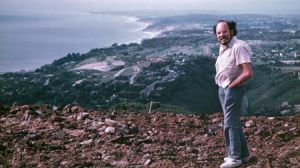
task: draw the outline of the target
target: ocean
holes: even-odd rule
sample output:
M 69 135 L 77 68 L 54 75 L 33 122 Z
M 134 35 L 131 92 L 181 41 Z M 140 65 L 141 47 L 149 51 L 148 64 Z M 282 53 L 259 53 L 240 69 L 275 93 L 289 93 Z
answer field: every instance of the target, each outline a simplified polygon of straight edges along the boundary
M 82 12 L 64 11 L 66 12 L 48 11 L 0 11 L 0 72 L 14 72 L 24 70 L 33 70 L 43 65 L 52 63 L 55 60 L 63 57 L 70 53 L 85 53 L 92 49 L 97 48 L 110 47 L 113 43 L 126 44 L 133 42 L 140 43 L 144 38 L 150 38 L 154 35 L 149 32 L 142 31 L 147 25 L 147 23 L 138 22 L 137 17 L 117 14 Z

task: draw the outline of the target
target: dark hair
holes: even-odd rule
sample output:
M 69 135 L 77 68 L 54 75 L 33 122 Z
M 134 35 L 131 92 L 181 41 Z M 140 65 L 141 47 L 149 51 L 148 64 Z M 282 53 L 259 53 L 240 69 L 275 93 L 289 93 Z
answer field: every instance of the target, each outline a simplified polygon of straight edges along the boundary
M 213 26 L 213 30 L 215 35 L 216 33 L 216 28 L 219 23 L 224 22 L 228 24 L 230 31 L 233 31 L 233 36 L 236 36 L 237 35 L 236 22 L 234 21 L 220 20 L 219 20 L 216 25 Z

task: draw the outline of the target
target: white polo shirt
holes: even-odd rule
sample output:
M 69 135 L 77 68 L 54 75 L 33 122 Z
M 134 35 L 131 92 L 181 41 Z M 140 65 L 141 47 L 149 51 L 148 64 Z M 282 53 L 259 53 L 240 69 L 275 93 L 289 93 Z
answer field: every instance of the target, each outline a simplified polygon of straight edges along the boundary
M 242 68 L 238 65 L 240 65 L 244 63 L 251 63 L 251 50 L 248 44 L 244 41 L 238 39 L 234 36 L 227 45 L 227 46 L 220 45 L 219 54 L 215 65 L 216 69 L 216 73 L 215 80 L 217 85 L 222 87 L 225 88 L 229 85 L 231 81 L 238 77 L 242 72 Z

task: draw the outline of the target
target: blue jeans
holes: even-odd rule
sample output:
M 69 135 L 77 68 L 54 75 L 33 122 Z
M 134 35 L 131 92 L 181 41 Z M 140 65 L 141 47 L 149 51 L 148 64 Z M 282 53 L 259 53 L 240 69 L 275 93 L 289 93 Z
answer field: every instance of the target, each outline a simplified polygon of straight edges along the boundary
M 225 88 L 219 87 L 219 97 L 223 111 L 224 115 L 224 136 L 227 154 L 227 157 L 234 159 L 240 160 L 249 156 L 249 151 L 248 149 L 246 140 L 242 129 L 242 125 L 240 121 L 242 106 L 243 97 L 245 93 L 245 86 L 237 86 L 239 87 L 231 88 Z

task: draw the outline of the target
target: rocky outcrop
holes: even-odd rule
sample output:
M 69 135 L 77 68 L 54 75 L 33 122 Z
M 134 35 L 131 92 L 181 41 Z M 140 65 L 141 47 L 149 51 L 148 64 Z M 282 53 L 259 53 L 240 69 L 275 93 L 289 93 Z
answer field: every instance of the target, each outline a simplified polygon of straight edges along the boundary
M 10 109 L 2 109 L 0 121 L 0 167 L 169 167 L 181 167 L 185 168 L 198 167 L 218 167 L 222 162 L 225 152 L 224 144 L 222 136 L 222 113 L 217 113 L 210 115 L 190 115 L 153 112 L 149 113 L 96 111 L 84 109 L 78 106 L 68 105 L 63 108 L 45 105 L 39 106 L 18 105 L 14 104 Z M 300 114 L 294 116 L 278 117 L 246 117 L 242 120 L 252 156 L 252 160 L 240 167 L 299 167 L 300 149 L 300 130 L 299 126 L 300 120 Z
M 296 104 L 297 105 L 291 104 L 288 102 L 282 102 L 281 106 L 280 107 L 280 113 L 282 116 L 287 115 L 293 115 L 297 113 L 300 113 L 300 105 Z

